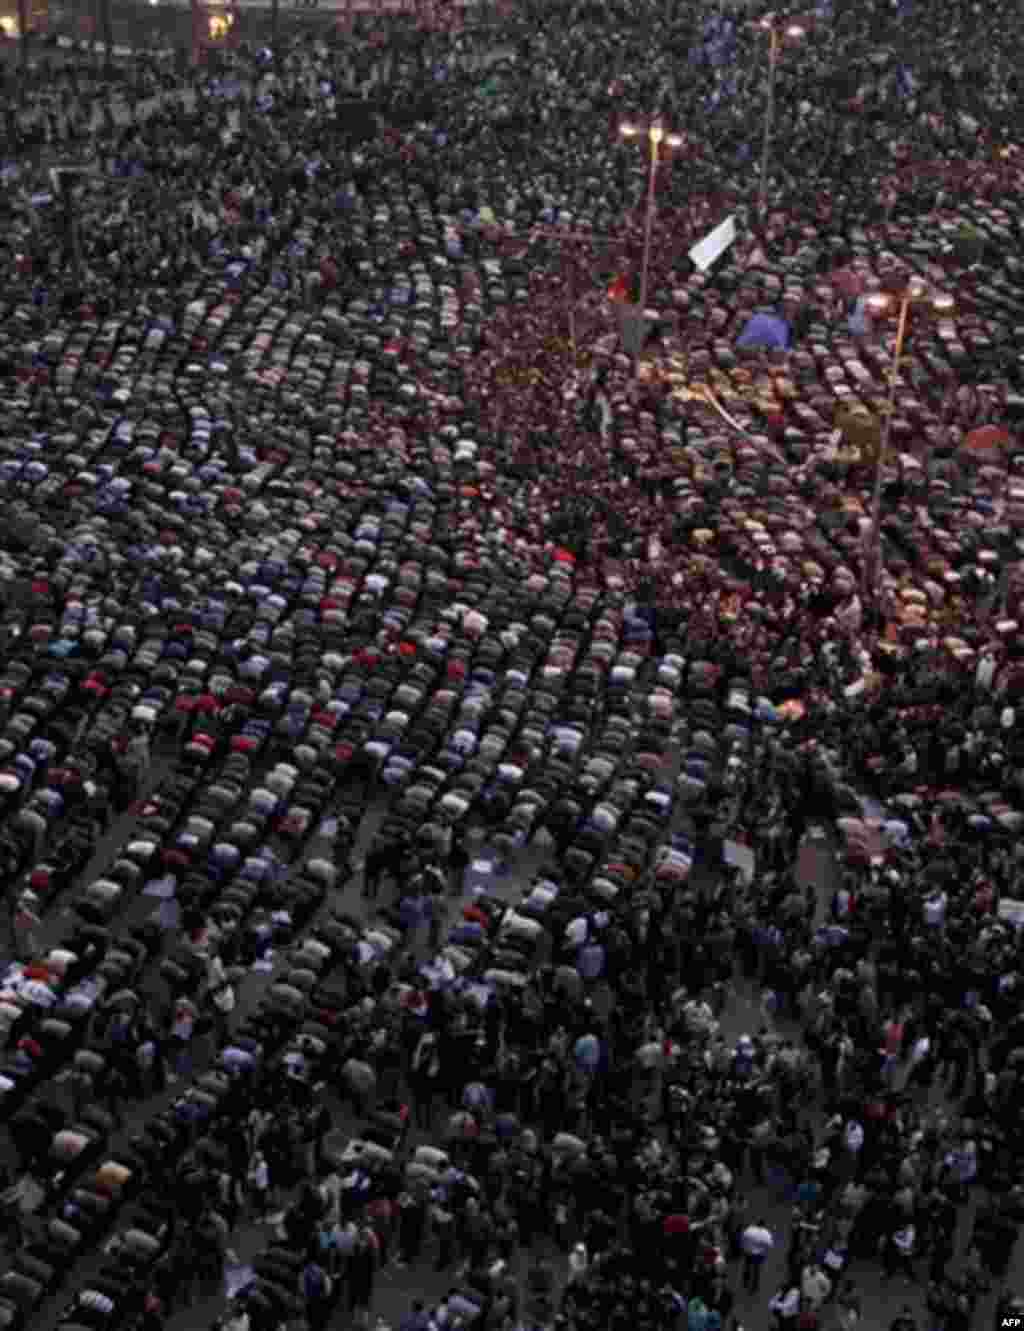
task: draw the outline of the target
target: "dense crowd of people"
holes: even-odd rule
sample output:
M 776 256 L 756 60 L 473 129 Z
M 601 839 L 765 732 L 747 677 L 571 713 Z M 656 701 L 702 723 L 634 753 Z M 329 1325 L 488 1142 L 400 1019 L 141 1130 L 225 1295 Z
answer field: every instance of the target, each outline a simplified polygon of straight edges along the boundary
M 1021 903 L 1020 576 L 1024 486 L 1018 488 L 1017 76 L 1006 53 L 1011 9 L 822 2 L 780 54 L 765 217 L 755 207 L 768 41 L 758 11 L 613 5 L 487 10 L 487 26 L 455 32 L 388 19 L 270 50 L 240 47 L 183 76 L 142 53 L 116 72 L 53 53 L 33 84 L 6 74 L 0 347 L 0 481 L 4 509 L 0 793 L 10 959 L 0 982 L 10 1270 L 0 1278 L 0 1326 L 31 1326 L 60 1289 L 61 1324 L 158 1329 L 227 1291 L 220 1331 L 373 1323 L 384 1279 L 421 1291 L 397 1331 L 802 1328 L 966 1331 L 1014 1309 L 1013 1260 L 1021 1215 Z M 658 115 L 684 139 L 659 165 L 647 293 L 652 323 L 638 358 L 623 353 L 618 295 L 637 296 L 649 166 L 618 126 Z M 955 315 L 928 323 L 915 305 L 880 462 L 895 329 L 868 299 L 918 280 L 956 296 Z M 740 238 L 708 273 L 695 272 L 687 250 L 729 214 Z M 269 1226 L 258 1257 L 236 1251 L 254 1221 Z M 86 166 L 65 194 L 50 166 Z M 913 1282 L 895 1317 L 886 1282 Z M 102 1242 L 103 1269 L 78 1269 Z

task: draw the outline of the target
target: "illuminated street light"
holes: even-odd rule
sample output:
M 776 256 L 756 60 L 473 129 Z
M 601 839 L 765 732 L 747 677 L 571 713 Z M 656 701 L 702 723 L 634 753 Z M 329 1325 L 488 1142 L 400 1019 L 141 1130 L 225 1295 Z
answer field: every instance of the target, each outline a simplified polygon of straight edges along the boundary
M 875 314 L 887 314 L 898 308 L 897 330 L 889 377 L 889 389 L 884 422 L 875 467 L 868 541 L 862 565 L 862 601 L 866 601 L 869 592 L 874 599 L 881 565 L 881 499 L 884 462 L 887 458 L 896 403 L 896 397 L 911 307 L 947 316 L 955 309 L 956 302 L 952 295 L 933 291 L 922 281 L 915 279 L 910 282 L 902 294 L 880 292 L 869 295 L 865 303 Z
M 623 137 L 630 139 L 646 134 L 650 147 L 649 168 L 644 241 L 639 301 L 640 318 L 644 319 L 647 302 L 650 255 L 656 195 L 656 180 L 659 161 L 659 150 L 662 143 L 671 148 L 681 147 L 684 141 L 683 136 L 674 132 L 667 132 L 660 122 L 654 121 L 650 125 L 642 126 L 626 123 L 619 126 Z
M 797 41 L 806 35 L 807 26 L 800 22 L 782 20 L 772 14 L 759 21 L 756 26 L 769 34 L 769 72 L 767 96 L 764 118 L 757 212 L 759 218 L 763 218 L 767 210 L 768 186 L 768 177 L 773 129 L 775 120 L 777 71 L 783 43 L 787 41 Z
M 662 143 L 671 148 L 680 147 L 684 141 L 682 136 L 676 133 L 668 133 L 660 123 L 654 122 L 648 126 L 639 126 L 627 123 L 620 126 L 620 133 L 626 138 L 633 138 L 646 134 L 650 147 L 649 167 L 644 244 L 639 302 L 641 312 L 646 308 L 651 241 L 656 197 L 656 180 L 659 161 L 659 148 Z

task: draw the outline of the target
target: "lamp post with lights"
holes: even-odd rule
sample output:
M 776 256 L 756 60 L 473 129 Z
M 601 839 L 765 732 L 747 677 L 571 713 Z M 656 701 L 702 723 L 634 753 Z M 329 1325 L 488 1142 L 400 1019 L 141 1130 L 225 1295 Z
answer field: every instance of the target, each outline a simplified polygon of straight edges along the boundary
M 17 14 L 18 28 L 19 52 L 21 71 L 24 76 L 27 72 L 29 61 L 28 38 L 29 17 L 27 0 L 18 0 Z M 26 96 L 23 83 L 22 88 L 22 97 Z
M 760 167 L 757 213 L 759 218 L 763 218 L 767 210 L 768 178 L 772 139 L 775 117 L 777 72 L 783 44 L 786 40 L 797 41 L 806 34 L 807 29 L 804 23 L 780 19 L 774 15 L 768 15 L 756 25 L 769 34 L 769 63 L 767 96 L 764 116 L 762 149 Z
M 684 140 L 681 135 L 666 131 L 659 121 L 654 121 L 648 127 L 631 124 L 620 125 L 621 136 L 630 139 L 646 134 L 650 147 L 648 182 L 639 305 L 642 316 L 646 307 L 652 233 L 656 199 L 656 182 L 660 148 L 662 142 L 669 147 L 680 147 Z
M 933 291 L 921 280 L 910 282 L 902 294 L 879 292 L 868 296 L 866 303 L 873 312 L 884 315 L 898 309 L 896 336 L 889 373 L 889 388 L 882 431 L 875 466 L 867 547 L 862 563 L 861 594 L 865 604 L 869 594 L 873 600 L 877 589 L 881 560 L 881 497 L 884 465 L 888 455 L 906 335 L 912 307 L 942 315 L 950 313 L 956 307 L 952 295 Z

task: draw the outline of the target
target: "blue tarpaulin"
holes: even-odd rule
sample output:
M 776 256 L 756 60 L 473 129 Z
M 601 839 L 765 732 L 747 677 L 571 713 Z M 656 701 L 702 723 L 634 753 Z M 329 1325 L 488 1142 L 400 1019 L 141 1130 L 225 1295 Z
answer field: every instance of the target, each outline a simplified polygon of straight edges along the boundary
M 787 349 L 790 345 L 790 329 L 787 321 L 779 315 L 767 313 L 757 313 L 751 317 L 738 338 L 736 343 L 737 347 L 746 348 L 764 347 L 768 348 Z

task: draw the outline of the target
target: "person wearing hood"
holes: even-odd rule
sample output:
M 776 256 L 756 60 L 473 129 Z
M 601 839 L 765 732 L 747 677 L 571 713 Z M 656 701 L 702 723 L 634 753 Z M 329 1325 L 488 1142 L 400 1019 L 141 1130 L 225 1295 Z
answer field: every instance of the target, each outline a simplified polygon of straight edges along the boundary
M 38 951 L 39 933 L 42 923 L 39 911 L 39 898 L 35 892 L 25 891 L 18 896 L 13 918 L 13 928 L 15 940 L 15 954 L 18 960 L 26 962 L 32 959 Z

